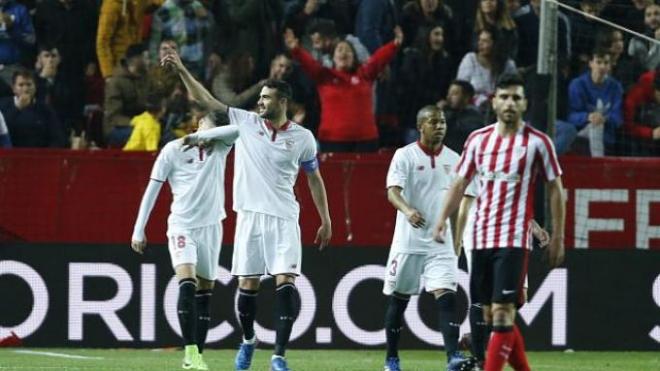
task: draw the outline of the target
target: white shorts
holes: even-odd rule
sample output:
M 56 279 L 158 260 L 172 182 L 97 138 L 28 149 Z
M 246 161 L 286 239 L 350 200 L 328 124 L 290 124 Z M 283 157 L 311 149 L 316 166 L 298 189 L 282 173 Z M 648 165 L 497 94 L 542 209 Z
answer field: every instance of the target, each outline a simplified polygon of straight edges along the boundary
M 173 268 L 183 264 L 194 264 L 196 267 L 196 275 L 208 280 L 215 280 L 217 277 L 217 271 L 222 240 L 222 225 L 220 222 L 213 225 L 191 229 L 171 229 L 167 231 L 168 243 L 168 247 Z
M 456 255 L 447 253 L 428 255 L 424 254 L 390 253 L 385 273 L 383 293 L 387 295 L 393 294 L 394 292 L 407 295 L 418 295 L 421 291 L 423 285 L 428 293 L 440 289 L 447 289 L 455 291 L 457 288 L 457 267 L 458 261 Z
M 249 211 L 239 211 L 237 215 L 232 266 L 232 275 L 239 276 L 249 276 L 287 274 L 300 275 L 302 253 L 300 228 L 297 221 Z

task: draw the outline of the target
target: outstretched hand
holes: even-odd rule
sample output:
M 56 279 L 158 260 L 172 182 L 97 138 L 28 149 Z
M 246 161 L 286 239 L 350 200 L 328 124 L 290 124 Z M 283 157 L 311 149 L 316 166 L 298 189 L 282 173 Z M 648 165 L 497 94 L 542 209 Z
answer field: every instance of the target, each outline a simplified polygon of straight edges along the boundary
M 394 42 L 396 46 L 401 46 L 403 42 L 404 38 L 404 34 L 401 27 L 400 26 L 396 26 L 394 29 L 394 35 L 395 33 Z
M 288 50 L 292 50 L 298 47 L 299 45 L 299 40 L 296 36 L 292 29 L 288 28 L 287 28 L 284 33 L 284 41 L 285 45 Z

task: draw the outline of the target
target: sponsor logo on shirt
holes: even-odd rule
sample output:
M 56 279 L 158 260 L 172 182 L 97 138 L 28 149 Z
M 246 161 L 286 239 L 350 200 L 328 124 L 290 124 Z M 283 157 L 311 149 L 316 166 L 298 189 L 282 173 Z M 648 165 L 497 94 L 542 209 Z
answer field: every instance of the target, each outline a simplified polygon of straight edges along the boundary
M 487 171 L 482 171 L 480 174 L 481 179 L 485 181 L 500 181 L 511 182 L 515 183 L 520 182 L 520 176 L 516 173 L 511 174 L 507 174 L 501 171 L 495 171 L 491 172 Z
M 259 135 L 262 136 L 266 135 L 265 134 L 263 131 L 259 131 Z

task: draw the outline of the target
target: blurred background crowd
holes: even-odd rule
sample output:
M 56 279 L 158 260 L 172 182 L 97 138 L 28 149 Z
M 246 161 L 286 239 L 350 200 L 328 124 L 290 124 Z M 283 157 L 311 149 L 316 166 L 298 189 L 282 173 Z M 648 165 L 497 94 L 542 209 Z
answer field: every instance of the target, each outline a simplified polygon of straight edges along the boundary
M 190 100 L 176 72 L 159 64 L 161 56 L 176 49 L 186 65 L 218 99 L 232 106 L 254 110 L 263 81 L 272 77 L 290 82 L 294 93 L 289 106 L 290 118 L 315 132 L 322 152 L 371 152 L 391 149 L 417 140 L 416 111 L 429 104 L 444 108 L 448 127 L 445 144 L 459 153 L 469 133 L 493 121 L 490 101 L 498 75 L 515 71 L 534 82 L 538 52 L 541 0 L 99 0 L 0 0 L 0 147 L 121 148 L 125 150 L 156 151 L 167 142 L 194 130 L 204 110 Z M 660 154 L 660 61 L 660 44 L 585 17 L 587 13 L 660 41 L 660 6 L 652 0 L 563 0 L 582 12 L 560 12 L 558 23 L 558 86 L 555 142 L 558 152 L 589 156 L 656 156 Z

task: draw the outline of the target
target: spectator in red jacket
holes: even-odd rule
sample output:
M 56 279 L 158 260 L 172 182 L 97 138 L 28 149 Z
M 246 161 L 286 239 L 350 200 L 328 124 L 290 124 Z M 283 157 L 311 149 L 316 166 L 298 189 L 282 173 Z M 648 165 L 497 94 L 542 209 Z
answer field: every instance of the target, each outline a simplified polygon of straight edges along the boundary
M 650 71 L 642 75 L 637 83 L 631 87 L 627 94 L 624 104 L 624 129 L 627 134 L 635 139 L 630 149 L 633 154 L 641 155 L 660 154 L 660 73 L 656 70 Z
M 295 60 L 299 62 L 304 72 L 316 83 L 321 103 L 321 118 L 318 133 L 322 152 L 366 152 L 378 150 L 378 133 L 373 110 L 373 83 L 394 57 L 403 40 L 403 32 L 397 27 L 395 31 L 395 39 L 379 48 L 366 63 L 360 65 L 357 61 L 355 50 L 351 44 L 343 40 L 336 44 L 333 55 L 334 68 L 324 67 L 299 45 L 299 40 L 290 29 L 285 32 L 285 43 Z

